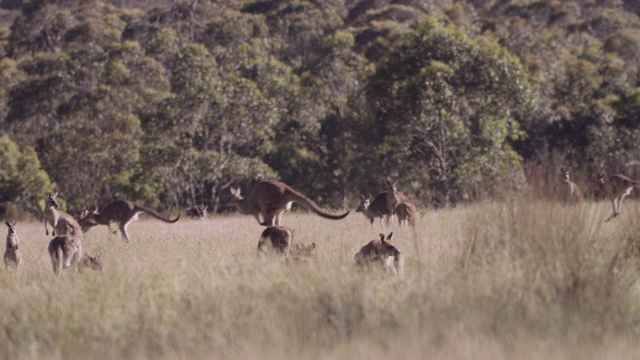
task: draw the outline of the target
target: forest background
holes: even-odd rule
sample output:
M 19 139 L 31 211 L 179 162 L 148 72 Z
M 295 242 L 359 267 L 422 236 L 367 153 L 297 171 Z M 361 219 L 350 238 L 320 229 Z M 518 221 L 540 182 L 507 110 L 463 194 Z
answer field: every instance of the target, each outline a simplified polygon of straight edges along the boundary
M 330 208 L 352 207 L 357 194 L 382 191 L 384 178 L 398 179 L 401 191 L 422 207 L 503 198 L 527 192 L 549 197 L 561 166 L 572 166 L 574 177 L 588 195 L 596 172 L 617 173 L 640 177 L 640 91 L 640 3 L 634 0 L 501 0 L 364 0 L 270 1 L 2 0 L 0 15 L 0 217 L 39 213 L 45 193 L 56 188 L 71 210 L 124 198 L 162 209 L 208 204 L 210 210 L 218 210 L 230 184 L 241 185 L 245 193 L 259 179 L 278 178 Z

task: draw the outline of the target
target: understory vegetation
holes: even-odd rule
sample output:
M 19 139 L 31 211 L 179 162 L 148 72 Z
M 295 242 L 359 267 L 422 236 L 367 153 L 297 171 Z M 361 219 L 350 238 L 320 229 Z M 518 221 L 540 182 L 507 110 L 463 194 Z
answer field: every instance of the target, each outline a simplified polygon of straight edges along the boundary
M 638 358 L 637 338 L 640 334 L 640 285 L 638 281 L 640 225 L 640 205 L 629 201 L 624 213 L 609 223 L 602 222 L 611 212 L 608 202 L 586 202 L 572 207 L 542 200 L 486 203 L 422 213 L 415 229 L 393 227 L 394 241 L 404 254 L 404 274 L 399 278 L 377 269 L 357 270 L 352 256 L 370 240 L 391 230 L 373 227 L 358 213 L 339 221 L 329 221 L 310 214 L 296 212 L 284 215 L 284 224 L 295 229 L 295 235 L 301 242 L 319 244 L 313 264 L 292 264 L 277 256 L 259 259 L 255 251 L 262 228 L 249 216 L 219 216 L 201 220 L 181 220 L 173 225 L 144 219 L 130 225 L 131 243 L 127 244 L 104 226 L 96 227 L 84 236 L 85 249 L 92 255 L 103 252 L 104 272 L 65 270 L 60 279 L 54 278 L 46 249 L 48 240 L 40 223 L 17 223 L 24 266 L 17 274 L 3 272 L 0 277 L 3 296 L 0 306 L 0 356 L 7 358 L 180 358 L 387 358 L 391 356 L 404 359 L 443 358 L 497 359 Z

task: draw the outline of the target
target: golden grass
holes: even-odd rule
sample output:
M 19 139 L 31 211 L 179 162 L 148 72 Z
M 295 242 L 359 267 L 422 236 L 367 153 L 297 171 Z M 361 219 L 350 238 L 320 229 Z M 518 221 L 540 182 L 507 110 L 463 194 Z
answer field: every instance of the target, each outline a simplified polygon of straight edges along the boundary
M 257 259 L 256 248 L 262 228 L 249 216 L 224 216 L 166 224 L 153 220 L 141 220 L 128 227 L 132 240 L 128 245 L 101 225 L 85 235 L 84 248 L 93 255 L 103 252 L 104 273 L 64 271 L 61 280 L 53 277 L 42 223 L 18 223 L 23 265 L 18 274 L 2 272 L 0 276 L 0 356 L 4 358 L 247 358 L 256 359 L 309 358 L 495 359 L 638 358 L 637 342 L 640 329 L 639 253 L 636 244 L 640 238 L 640 204 L 629 201 L 618 218 L 603 224 L 611 209 L 608 203 L 587 203 L 566 207 L 556 203 L 527 201 L 519 203 L 489 203 L 425 213 L 417 222 L 415 242 L 411 229 L 394 227 L 394 241 L 405 255 L 404 275 L 399 279 L 381 271 L 357 271 L 352 256 L 381 231 L 355 212 L 342 221 L 329 221 L 310 214 L 285 214 L 283 224 L 294 229 L 298 240 L 318 243 L 317 261 L 311 265 L 288 265 L 280 258 Z

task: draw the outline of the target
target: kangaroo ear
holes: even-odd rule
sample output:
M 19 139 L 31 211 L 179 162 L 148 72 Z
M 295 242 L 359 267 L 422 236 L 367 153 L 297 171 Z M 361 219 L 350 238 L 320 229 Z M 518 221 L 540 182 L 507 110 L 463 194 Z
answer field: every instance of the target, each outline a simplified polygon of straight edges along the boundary
M 315 249 L 316 247 L 316 243 L 314 242 L 313 241 L 311 245 L 309 245 L 308 250 L 310 251 Z
M 560 170 L 563 174 L 565 171 L 564 167 L 561 167 Z
M 387 240 L 385 241 L 391 241 L 391 240 L 393 236 L 393 232 L 392 232 L 387 236 Z
M 363 200 L 365 200 L 365 196 L 362 194 L 360 194 L 360 198 Z
M 382 233 L 379 234 L 381 242 L 384 242 L 384 237 L 386 236 Z
M 100 252 L 95 256 L 94 261 L 98 261 L 101 257 L 101 252 Z
M 6 225 L 9 227 L 12 225 L 7 221 L 5 221 Z

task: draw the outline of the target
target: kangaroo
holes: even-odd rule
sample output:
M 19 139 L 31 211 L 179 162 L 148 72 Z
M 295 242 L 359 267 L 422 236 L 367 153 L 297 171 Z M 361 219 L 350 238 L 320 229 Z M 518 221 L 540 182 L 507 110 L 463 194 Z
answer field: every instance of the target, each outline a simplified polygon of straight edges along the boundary
M 21 264 L 22 259 L 21 254 L 19 250 L 19 240 L 16 231 L 16 222 L 12 223 L 6 222 L 8 229 L 8 233 L 6 239 L 6 250 L 4 256 L 5 268 L 5 272 L 11 266 L 18 270 Z
M 264 256 L 269 254 L 273 250 L 277 253 L 285 255 L 287 263 L 291 262 L 299 264 L 312 262 L 315 255 L 316 246 L 315 242 L 308 246 L 294 238 L 294 230 L 283 226 L 272 226 L 266 228 L 261 235 L 257 250 L 258 256 Z
M 44 215 L 45 235 L 49 235 L 47 224 L 52 226 L 52 236 L 69 234 L 78 235 L 80 231 L 80 226 L 77 220 L 69 214 L 63 211 L 59 210 L 60 206 L 57 200 L 57 196 L 58 192 L 50 193 L 49 194 L 45 202 Z
M 415 205 L 408 201 L 404 201 L 406 202 L 401 203 L 396 206 L 396 211 L 398 219 L 399 226 L 405 226 L 410 225 L 411 227 L 415 227 L 415 223 L 417 214 L 417 211 Z
M 315 242 L 313 242 L 307 246 L 303 243 L 294 240 L 292 245 L 290 247 L 290 251 L 289 255 L 286 259 L 287 263 L 291 262 L 295 264 L 309 264 L 314 262 L 317 251 L 316 252 L 317 246 Z
M 571 167 L 567 168 L 562 167 L 560 168 L 562 181 L 565 183 L 565 187 L 563 190 L 563 201 L 570 201 L 575 202 L 579 201 L 583 199 L 583 195 L 580 189 L 575 183 L 570 180 L 570 175 Z
M 395 275 L 400 275 L 402 271 L 402 263 L 401 252 L 395 245 L 390 242 L 393 236 L 393 231 L 388 235 L 386 241 L 383 233 L 379 234 L 380 239 L 371 240 L 367 245 L 363 246 L 359 252 L 354 257 L 355 262 L 359 266 L 368 268 L 372 262 L 379 262 L 383 269 L 392 268 Z M 393 257 L 393 267 L 390 263 Z
M 207 214 L 207 207 L 209 206 L 202 206 L 194 205 L 186 211 L 188 217 L 193 218 L 198 218 L 202 220 L 206 218 Z
M 603 174 L 598 174 L 598 191 L 601 193 L 612 201 L 613 214 L 604 221 L 608 221 L 620 214 L 622 202 L 624 198 L 630 195 L 634 188 L 640 187 L 640 181 L 634 180 L 623 174 L 617 174 L 607 177 Z
M 387 225 L 391 226 L 392 221 L 397 205 L 404 202 L 409 200 L 401 193 L 397 191 L 397 181 L 386 181 L 389 186 L 389 191 L 387 191 L 386 196 L 387 210 L 388 212 Z
M 282 215 L 285 211 L 290 210 L 293 202 L 297 203 L 309 210 L 324 218 L 336 220 L 344 218 L 349 214 L 349 212 L 339 215 L 335 215 L 325 212 L 314 202 L 310 198 L 279 181 L 268 180 L 262 181 L 253 187 L 246 198 L 242 198 L 240 188 L 230 187 L 230 191 L 232 196 L 227 205 L 237 207 L 241 213 L 254 216 L 261 225 L 272 226 L 277 226 L 281 224 Z M 262 214 L 263 222 L 259 219 Z
M 94 258 L 84 252 L 80 239 L 77 237 L 66 235 L 58 236 L 51 240 L 48 247 L 48 251 L 50 255 L 54 274 L 60 276 L 63 269 L 69 268 L 74 265 L 77 267 L 77 271 L 82 271 L 82 268 L 89 267 L 95 270 L 102 270 L 101 253 L 98 253 Z
M 146 207 L 137 205 L 130 201 L 114 201 L 105 207 L 101 213 L 96 210 L 89 213 L 79 221 L 84 232 L 87 232 L 91 227 L 99 225 L 105 225 L 109 226 L 111 222 L 117 222 L 123 240 L 127 242 L 130 240 L 127 229 L 128 225 L 132 222 L 138 219 L 138 214 L 144 212 L 162 221 L 169 223 L 174 223 L 179 220 L 180 216 L 172 220 L 164 217 L 153 209 Z
M 259 256 L 268 254 L 272 250 L 278 253 L 288 255 L 293 239 L 293 230 L 283 226 L 268 226 L 262 233 L 258 244 L 257 251 Z
M 383 218 L 389 215 L 387 205 L 387 192 L 385 191 L 376 196 L 373 202 L 371 202 L 371 193 L 366 197 L 360 193 L 361 201 L 359 206 L 356 210 L 356 212 L 362 212 L 369 220 L 372 226 L 376 218 L 380 218 L 380 226 L 384 228 Z

